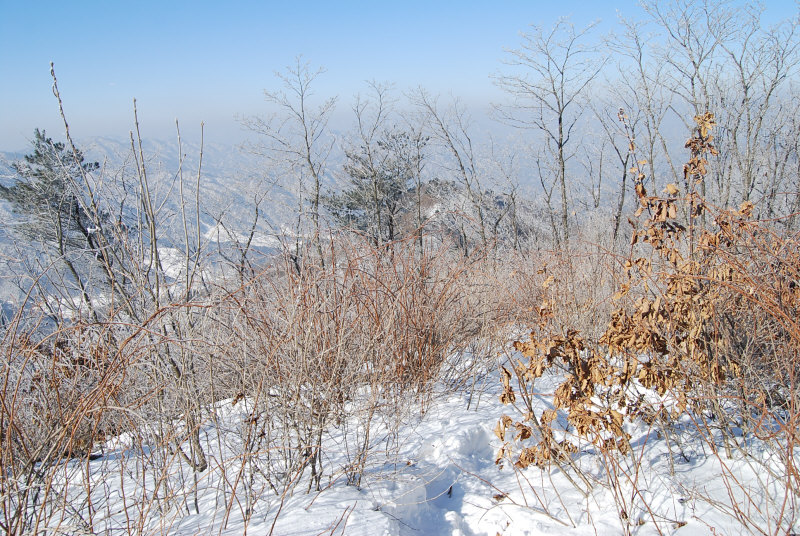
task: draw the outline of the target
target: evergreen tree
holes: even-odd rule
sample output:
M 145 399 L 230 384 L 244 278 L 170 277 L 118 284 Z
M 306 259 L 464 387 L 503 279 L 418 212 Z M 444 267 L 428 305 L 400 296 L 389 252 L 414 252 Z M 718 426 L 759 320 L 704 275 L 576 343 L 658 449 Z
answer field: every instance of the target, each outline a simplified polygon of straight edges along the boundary
M 325 196 L 323 200 L 326 207 L 340 225 L 363 231 L 377 247 L 401 237 L 400 215 L 408 209 L 410 193 L 414 191 L 414 183 L 420 152 L 415 150 L 415 140 L 405 132 L 388 132 L 372 147 L 360 147 L 356 150 L 346 151 L 346 161 L 344 169 L 349 178 L 349 186 L 339 193 Z M 424 146 L 425 141 L 416 141 Z
M 96 162 L 84 162 L 82 151 L 73 152 L 65 148 L 64 144 L 47 137 L 45 132 L 36 129 L 34 133 L 33 152 L 24 156 L 24 160 L 11 164 L 18 177 L 15 184 L 9 187 L 0 185 L 0 197 L 11 203 L 14 213 L 21 217 L 18 227 L 21 234 L 29 239 L 43 244 L 63 256 L 74 250 L 97 250 L 98 244 L 95 235 L 98 222 L 87 213 L 77 185 L 82 182 L 82 175 L 97 170 L 100 165 Z
M 107 243 L 102 236 L 102 224 L 109 219 L 106 214 L 87 204 L 82 187 L 90 178 L 89 174 L 99 169 L 98 162 L 85 162 L 81 151 L 68 149 L 64 144 L 47 137 L 45 131 L 34 131 L 33 151 L 11 165 L 18 177 L 12 186 L 0 185 L 0 198 L 10 203 L 14 214 L 20 218 L 12 228 L 17 235 L 26 241 L 26 247 L 35 254 L 43 254 L 50 257 L 52 261 L 66 269 L 63 273 L 68 279 L 50 279 L 52 284 L 60 287 L 68 284 L 77 292 L 93 318 L 97 320 L 98 316 L 90 298 L 88 285 L 91 278 L 91 262 L 98 260 L 105 277 L 110 280 L 110 260 L 103 254 L 102 245 Z

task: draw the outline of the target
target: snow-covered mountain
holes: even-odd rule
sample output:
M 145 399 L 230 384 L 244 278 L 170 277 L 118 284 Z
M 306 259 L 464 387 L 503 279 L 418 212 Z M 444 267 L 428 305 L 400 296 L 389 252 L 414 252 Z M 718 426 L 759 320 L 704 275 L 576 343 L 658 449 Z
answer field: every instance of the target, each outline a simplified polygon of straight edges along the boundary
M 145 167 L 154 198 L 162 214 L 177 214 L 180 209 L 180 184 L 182 178 L 186 210 L 192 213 L 197 199 L 200 203 L 201 232 L 209 238 L 224 241 L 227 233 L 214 233 L 221 219 L 228 230 L 242 232 L 251 228 L 255 208 L 254 199 L 262 198 L 259 232 L 268 234 L 282 228 L 296 208 L 296 200 L 291 192 L 273 185 L 276 178 L 261 158 L 236 146 L 207 143 L 203 145 L 201 166 L 201 147 L 198 143 L 185 141 L 179 146 L 177 140 L 144 140 L 142 146 Z M 136 179 L 136 165 L 130 140 L 118 138 L 97 137 L 76 142 L 88 161 L 96 161 L 102 164 L 97 179 L 107 184 L 113 181 L 125 181 L 129 184 Z M 24 151 L 0 152 L 0 182 L 7 185 L 13 183 L 15 176 L 11 163 L 23 158 Z M 7 203 L 0 201 L 0 217 L 7 222 L 13 217 Z M 0 229 L 0 241 L 8 239 Z M 199 196 L 196 194 L 199 170 Z
M 276 178 L 262 159 L 235 146 L 207 143 L 201 149 L 198 143 L 185 141 L 179 146 L 177 141 L 143 140 L 142 148 L 148 181 L 159 218 L 160 244 L 167 248 L 179 246 L 184 235 L 181 207 L 182 203 L 186 213 L 190 236 L 197 236 L 196 224 L 199 219 L 202 245 L 212 257 L 232 242 L 243 239 L 251 230 L 255 213 L 255 200 L 260 199 L 258 224 L 251 245 L 253 250 L 268 253 L 278 245 L 276 235 L 284 231 L 297 207 L 297 201 L 292 192 L 274 185 Z M 98 161 L 102 166 L 93 175 L 104 197 L 102 203 L 112 208 L 118 202 L 114 197 L 124 190 L 130 191 L 138 189 L 137 164 L 130 140 L 99 137 L 75 142 L 89 161 Z M 21 297 L 19 288 L 12 283 L 25 249 L 11 230 L 20 217 L 13 212 L 9 203 L 0 200 L 0 283 L 0 302 L 16 301 Z M 26 150 L 0 153 L 0 185 L 13 185 L 17 177 L 11 164 L 24 158 Z M 199 201 L 199 214 L 195 207 Z

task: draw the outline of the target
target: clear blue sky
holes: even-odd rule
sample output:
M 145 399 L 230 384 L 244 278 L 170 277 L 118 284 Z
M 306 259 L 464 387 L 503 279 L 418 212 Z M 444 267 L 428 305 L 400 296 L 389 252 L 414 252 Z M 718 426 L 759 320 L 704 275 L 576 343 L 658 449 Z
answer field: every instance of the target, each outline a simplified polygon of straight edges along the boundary
M 518 46 L 520 33 L 532 23 L 550 27 L 560 16 L 571 15 L 576 27 L 597 19 L 604 21 L 600 29 L 612 27 L 618 12 L 637 19 L 642 15 L 635 0 L 599 1 L 553 0 L 441 1 L 366 2 L 328 1 L 283 2 L 221 1 L 60 1 L 0 0 L 0 150 L 26 149 L 34 127 L 45 128 L 55 139 L 62 137 L 56 102 L 52 95 L 49 63 L 53 60 L 74 137 L 79 138 L 101 135 L 124 136 L 132 127 L 132 99 L 136 97 L 144 136 L 158 137 L 174 136 L 174 119 L 179 118 L 183 130 L 191 135 L 201 121 L 206 121 L 206 135 L 213 140 L 242 136 L 235 118 L 264 112 L 263 89 L 277 87 L 273 73 L 291 63 L 298 53 L 314 65 L 328 68 L 316 89 L 319 95 L 340 95 L 340 107 L 348 108 L 353 94 L 364 89 L 364 80 L 392 81 L 401 90 L 421 85 L 433 92 L 460 95 L 468 102 L 487 102 L 498 97 L 489 75 L 500 69 L 504 49 Z M 787 11 L 795 4 L 789 0 L 779 0 Z

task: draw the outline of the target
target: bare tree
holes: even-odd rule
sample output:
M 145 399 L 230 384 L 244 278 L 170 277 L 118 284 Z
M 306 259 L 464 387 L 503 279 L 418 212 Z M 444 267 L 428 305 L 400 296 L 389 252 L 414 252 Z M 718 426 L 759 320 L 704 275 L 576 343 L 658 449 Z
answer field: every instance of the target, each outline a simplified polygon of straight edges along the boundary
M 346 151 L 348 162 L 344 169 L 353 180 L 362 182 L 368 191 L 366 194 L 375 229 L 373 233 L 376 246 L 380 248 L 384 240 L 383 231 L 385 225 L 388 231 L 386 238 L 393 241 L 394 219 L 396 213 L 393 206 L 387 206 L 386 199 L 390 199 L 389 204 L 398 197 L 394 180 L 385 173 L 384 166 L 389 156 L 380 147 L 379 138 L 386 129 L 386 123 L 392 107 L 388 92 L 390 87 L 372 81 L 369 85 L 373 96 L 372 100 L 357 96 L 353 109 L 357 125 L 357 139 L 355 143 L 358 147 Z
M 320 209 L 322 181 L 327 172 L 327 160 L 336 142 L 327 127 L 330 116 L 337 102 L 337 97 L 331 97 L 314 106 L 314 86 L 319 76 L 325 72 L 324 68 L 313 69 L 298 56 L 294 64 L 281 73 L 275 73 L 283 89 L 264 92 L 267 101 L 278 108 L 278 112 L 267 118 L 255 117 L 244 120 L 246 126 L 263 137 L 264 143 L 250 146 L 251 151 L 268 157 L 273 164 L 285 171 L 293 184 L 284 184 L 297 195 L 298 212 L 295 228 L 295 255 L 299 255 L 302 236 L 305 232 L 304 223 L 307 203 L 311 206 L 308 215 L 311 222 L 313 239 L 316 243 L 320 261 L 323 257 L 320 242 Z
M 737 13 L 731 34 L 717 36 L 732 78 L 726 80 L 729 92 L 719 88 L 716 93 L 729 97 L 717 106 L 730 120 L 729 130 L 730 152 L 733 156 L 735 167 L 740 183 L 739 201 L 749 201 L 759 186 L 759 176 L 763 161 L 760 157 L 769 144 L 769 129 L 764 121 L 780 122 L 784 118 L 777 112 L 775 104 L 781 89 L 796 70 L 800 60 L 797 21 L 787 21 L 773 28 L 763 28 L 760 21 L 760 13 L 753 8 L 748 8 Z M 710 30 L 715 31 L 717 27 L 711 26 Z
M 605 60 L 597 57 L 585 43 L 595 23 L 578 32 L 567 19 L 561 19 L 549 33 L 535 27 L 533 33 L 523 35 L 521 48 L 509 51 L 510 58 L 506 63 L 516 71 L 496 76 L 497 84 L 514 98 L 510 105 L 495 107 L 500 119 L 510 125 L 520 128 L 539 130 L 544 136 L 545 145 L 554 163 L 555 176 L 553 180 L 558 185 L 560 194 L 560 230 L 554 237 L 557 246 L 569 241 L 568 161 L 574 156 L 571 143 L 574 129 L 585 109 L 583 99 L 591 82 L 595 79 L 605 64 Z
M 607 172 L 608 166 L 613 168 L 612 174 L 616 173 L 618 180 L 615 187 L 610 187 L 617 192 L 617 200 L 613 216 L 613 223 L 612 241 L 616 242 L 619 234 L 629 181 L 628 176 L 633 163 L 633 155 L 635 148 L 637 129 L 642 120 L 643 113 L 628 101 L 621 99 L 620 104 L 626 108 L 619 108 L 615 114 L 611 113 L 612 107 L 607 100 L 600 101 L 599 105 L 592 105 L 595 116 L 602 128 L 604 138 L 600 144 L 597 155 L 589 154 L 586 165 L 590 177 L 595 177 L 594 164 L 597 163 L 597 185 L 592 184 L 595 209 L 600 208 L 602 201 L 602 187 L 604 176 Z M 609 149 L 612 154 L 612 165 L 606 166 L 606 153 Z M 633 116 L 629 115 L 625 109 L 633 109 Z M 643 167 L 645 163 L 636 163 L 639 168 Z M 613 99 L 617 95 L 611 95 L 608 100 Z M 613 164 L 614 159 L 618 165 Z
M 680 166 L 674 163 L 670 153 L 668 138 L 664 131 L 665 120 L 672 111 L 673 93 L 663 81 L 667 67 L 666 58 L 654 50 L 657 35 L 648 31 L 648 23 L 628 20 L 620 17 L 619 21 L 623 32 L 613 36 L 606 42 L 611 55 L 617 59 L 615 78 L 607 81 L 609 95 L 604 104 L 595 112 L 604 114 L 609 126 L 617 121 L 617 108 L 623 108 L 631 120 L 631 129 L 638 123 L 641 128 L 635 128 L 635 141 L 638 151 L 647 159 L 646 168 L 649 176 L 645 178 L 645 185 L 656 191 L 659 187 L 659 180 L 678 183 Z
M 420 253 L 424 246 L 423 229 L 427 218 L 423 216 L 423 199 L 427 197 L 424 193 L 426 189 L 426 175 L 425 171 L 431 137 L 427 132 L 426 121 L 426 114 L 422 113 L 407 112 L 401 116 L 402 124 L 402 140 L 398 140 L 401 147 L 396 151 L 400 160 L 404 161 L 407 168 L 410 172 L 414 195 L 414 225 L 418 234 L 417 240 Z
M 800 58 L 800 38 L 797 19 L 788 19 L 770 28 L 764 27 L 761 18 L 763 7 L 751 4 L 735 5 L 717 0 L 690 1 L 678 0 L 669 3 L 647 2 L 644 6 L 651 19 L 663 32 L 666 39 L 659 53 L 666 67 L 661 83 L 675 98 L 673 109 L 686 124 L 691 115 L 714 111 L 718 126 L 715 144 L 722 156 L 712 163 L 707 181 L 703 183 L 701 194 L 724 206 L 752 199 L 767 199 L 769 208 L 763 208 L 772 214 L 775 209 L 773 193 L 779 190 L 776 168 L 769 163 L 786 159 L 789 153 L 775 154 L 775 148 L 788 147 L 775 137 L 786 117 L 786 98 L 789 82 L 796 73 Z
M 510 242 L 513 250 L 519 251 L 522 245 L 520 240 L 525 240 L 529 233 L 522 221 L 520 208 L 518 204 L 520 196 L 520 185 L 519 181 L 520 169 L 519 154 L 514 149 L 508 150 L 491 140 L 490 141 L 492 167 L 498 178 L 492 181 L 501 188 L 499 210 L 495 210 L 491 216 L 492 226 L 492 234 L 496 237 L 501 234 L 501 227 L 507 227 L 507 238 Z
M 430 131 L 430 136 L 452 160 L 453 167 L 448 170 L 455 175 L 457 181 L 464 190 L 476 218 L 480 240 L 484 250 L 489 246 L 489 237 L 487 233 L 487 219 L 485 213 L 485 203 L 476 154 L 470 131 L 470 118 L 458 100 L 454 99 L 451 106 L 443 109 L 436 98 L 420 87 L 410 95 L 411 101 L 422 113 Z M 461 234 L 464 241 L 465 256 L 469 253 L 467 236 L 462 224 Z

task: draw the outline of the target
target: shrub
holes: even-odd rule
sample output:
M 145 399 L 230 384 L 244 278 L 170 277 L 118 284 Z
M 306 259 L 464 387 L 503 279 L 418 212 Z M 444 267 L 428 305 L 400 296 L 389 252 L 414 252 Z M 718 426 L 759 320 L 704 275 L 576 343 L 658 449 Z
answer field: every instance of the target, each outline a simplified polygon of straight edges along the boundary
M 523 416 L 516 420 L 504 415 L 495 432 L 504 443 L 497 462 L 510 456 L 516 467 L 558 465 L 579 475 L 587 487 L 591 483 L 572 460 L 587 440 L 605 459 L 610 483 L 622 476 L 636 489 L 636 459 L 629 443 L 628 424 L 659 425 L 667 442 L 679 442 L 682 416 L 691 420 L 695 431 L 715 454 L 721 448 L 729 459 L 737 449 L 747 457 L 755 439 L 779 462 L 757 462 L 764 471 L 763 488 L 754 494 L 729 470 L 722 475 L 731 492 L 727 512 L 753 531 L 776 534 L 788 531 L 799 509 L 800 487 L 796 460 L 798 413 L 798 372 L 800 343 L 798 274 L 800 259 L 797 237 L 779 232 L 772 223 L 752 220 L 753 204 L 747 201 L 737 210 L 717 210 L 697 193 L 707 170 L 707 155 L 717 154 L 712 142 L 713 114 L 696 116 L 697 128 L 686 146 L 692 154 L 684 169 L 683 193 L 676 184 L 667 185 L 664 196 L 648 195 L 643 184 L 644 175 L 636 168 L 637 217 L 646 216 L 640 228 L 635 220 L 630 252 L 624 263 L 625 278 L 614 297 L 617 304 L 604 333 L 598 339 L 584 338 L 577 329 L 557 328 L 552 300 L 545 300 L 539 309 L 539 320 L 528 341 L 513 344 L 524 358 L 502 369 L 504 403 L 517 403 Z M 553 394 L 553 408 L 537 416 L 532 405 L 536 380 L 552 368 L 564 370 L 563 378 Z M 567 431 L 555 425 L 558 412 L 566 413 Z M 631 516 L 621 507 L 620 518 L 631 524 Z M 770 508 L 758 510 L 763 499 Z M 629 457 L 632 465 L 622 469 Z

